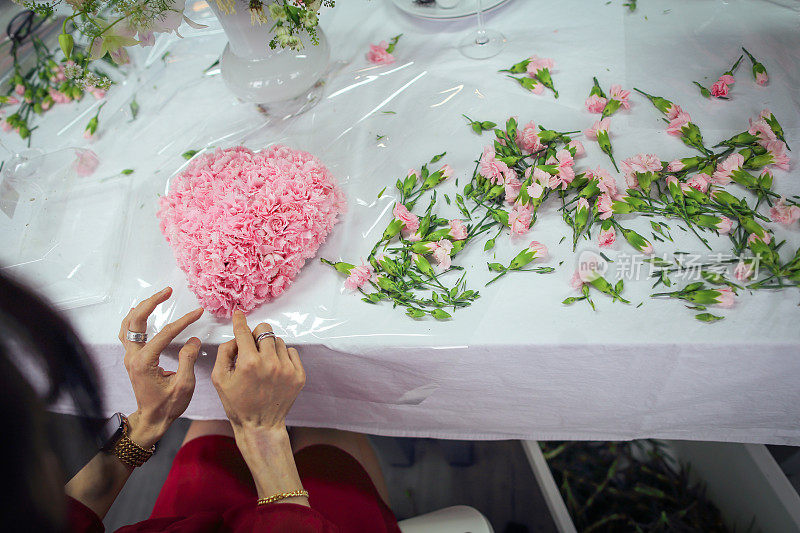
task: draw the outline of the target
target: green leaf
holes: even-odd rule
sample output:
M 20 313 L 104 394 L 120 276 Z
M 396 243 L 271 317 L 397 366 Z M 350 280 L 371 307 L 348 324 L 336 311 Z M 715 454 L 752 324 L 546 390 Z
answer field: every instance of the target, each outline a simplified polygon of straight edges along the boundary
M 502 272 L 506 270 L 506 268 L 503 264 L 497 263 L 487 263 L 488 268 L 493 271 L 500 272 Z
M 724 317 L 718 316 L 708 313 L 700 313 L 695 316 L 696 319 L 705 322 L 713 322 L 724 319 Z
M 443 152 L 443 153 L 436 155 L 431 159 L 430 163 L 432 164 L 437 162 L 443 158 L 446 154 L 446 152 Z
M 420 309 L 414 308 L 409 308 L 406 312 L 407 315 L 413 318 L 420 318 L 425 316 L 425 312 Z
M 377 196 L 377 198 L 381 198 L 382 196 L 385 192 L 387 187 L 384 187 L 379 193 Z
M 181 154 L 184 159 L 189 160 L 196 155 L 199 151 L 197 150 L 189 150 Z
M 132 117 L 131 121 L 135 120 L 137 118 L 140 107 L 138 103 L 135 98 L 134 98 L 132 102 L 129 104 L 129 108 L 131 112 Z
M 123 175 L 129 175 L 133 173 L 134 171 L 134 169 L 125 169 L 121 171 L 122 176 Z
M 435 309 L 431 314 L 432 316 L 438 320 L 445 320 L 451 318 L 451 315 L 445 311 L 441 309 Z
M 485 251 L 487 251 L 491 249 L 495 246 L 495 239 L 490 239 L 485 243 L 484 250 Z
M 570 305 L 577 301 L 579 301 L 585 299 L 585 297 L 568 297 L 562 301 L 562 304 L 566 305 Z

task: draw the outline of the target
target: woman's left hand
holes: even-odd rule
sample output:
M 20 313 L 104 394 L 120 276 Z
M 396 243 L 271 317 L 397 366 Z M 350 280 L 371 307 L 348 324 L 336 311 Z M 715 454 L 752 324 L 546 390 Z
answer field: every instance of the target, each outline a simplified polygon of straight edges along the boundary
M 147 449 L 160 439 L 174 420 L 181 416 L 188 406 L 195 387 L 194 365 L 202 342 L 196 337 L 190 338 L 179 351 L 177 372 L 166 371 L 158 365 L 160 354 L 185 328 L 199 319 L 204 312 L 201 307 L 167 325 L 147 343 L 129 341 L 126 336 L 127 331 L 146 332 L 148 318 L 158 305 L 168 300 L 173 290 L 168 287 L 138 304 L 122 321 L 119 338 L 126 350 L 124 363 L 129 375 L 138 406 L 137 411 L 129 417 L 130 431 L 129 437 L 137 444 Z

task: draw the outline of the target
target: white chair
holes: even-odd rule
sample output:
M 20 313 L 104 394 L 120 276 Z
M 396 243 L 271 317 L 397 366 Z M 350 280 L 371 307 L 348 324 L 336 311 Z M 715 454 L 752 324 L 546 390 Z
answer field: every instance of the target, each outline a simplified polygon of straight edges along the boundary
M 422 515 L 399 521 L 398 525 L 403 533 L 495 533 L 487 518 L 477 510 L 468 506 L 459 505 L 446 508 Z

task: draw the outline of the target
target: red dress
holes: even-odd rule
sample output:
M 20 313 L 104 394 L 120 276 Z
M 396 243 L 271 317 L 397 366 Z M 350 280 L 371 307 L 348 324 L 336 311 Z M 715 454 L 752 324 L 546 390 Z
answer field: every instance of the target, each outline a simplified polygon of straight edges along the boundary
M 310 507 L 288 503 L 257 506 L 257 495 L 253 480 L 233 438 L 215 435 L 192 439 L 179 450 L 149 519 L 121 528 L 117 532 L 190 532 L 195 533 L 229 531 L 305 533 L 310 532 L 364 532 L 375 533 L 400 531 L 393 513 L 383 501 L 365 470 L 355 458 L 338 448 L 326 445 L 314 445 L 301 450 L 294 456 L 304 488 L 309 492 Z M 103 524 L 95 513 L 76 500 L 69 498 L 69 523 L 73 532 L 100 533 L 104 531 Z

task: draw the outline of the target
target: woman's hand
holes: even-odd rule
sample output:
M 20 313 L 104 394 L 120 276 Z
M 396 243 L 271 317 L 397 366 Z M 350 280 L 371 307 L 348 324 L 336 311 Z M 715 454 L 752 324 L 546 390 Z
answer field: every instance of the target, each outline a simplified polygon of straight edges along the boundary
M 262 333 L 273 331 L 267 323 L 259 324 L 252 333 L 242 311 L 235 311 L 233 317 L 233 328 L 235 339 L 219 346 L 216 362 L 211 376 L 227 415 L 235 431 L 243 429 L 285 430 L 285 419 L 294 401 L 305 383 L 305 372 L 295 348 L 287 348 L 283 340 L 277 337 L 266 337 L 256 345 L 255 338 Z
M 196 309 L 166 326 L 147 343 L 129 341 L 126 337 L 127 331 L 146 332 L 148 318 L 158 305 L 169 299 L 173 290 L 168 287 L 143 301 L 129 312 L 122 322 L 119 337 L 126 350 L 124 364 L 130 377 L 138 408 L 129 418 L 131 430 L 129 436 L 136 444 L 146 448 L 151 446 L 162 437 L 172 422 L 184 413 L 191 399 L 195 385 L 194 365 L 198 356 L 201 343 L 197 337 L 191 337 L 179 351 L 177 372 L 166 371 L 158 365 L 160 354 L 184 329 L 202 316 L 203 308 Z
M 296 349 L 287 347 L 282 339 L 275 337 L 265 337 L 256 346 L 255 337 L 272 330 L 268 324 L 259 324 L 252 333 L 241 310 L 233 314 L 233 327 L 235 339 L 219 346 L 216 362 L 211 377 L 233 428 L 236 442 L 251 472 L 259 497 L 266 497 L 276 494 L 295 491 L 303 488 L 295 463 L 285 425 L 285 419 L 294 401 L 305 383 L 305 373 Z M 309 505 L 307 497 L 292 497 L 279 502 Z

